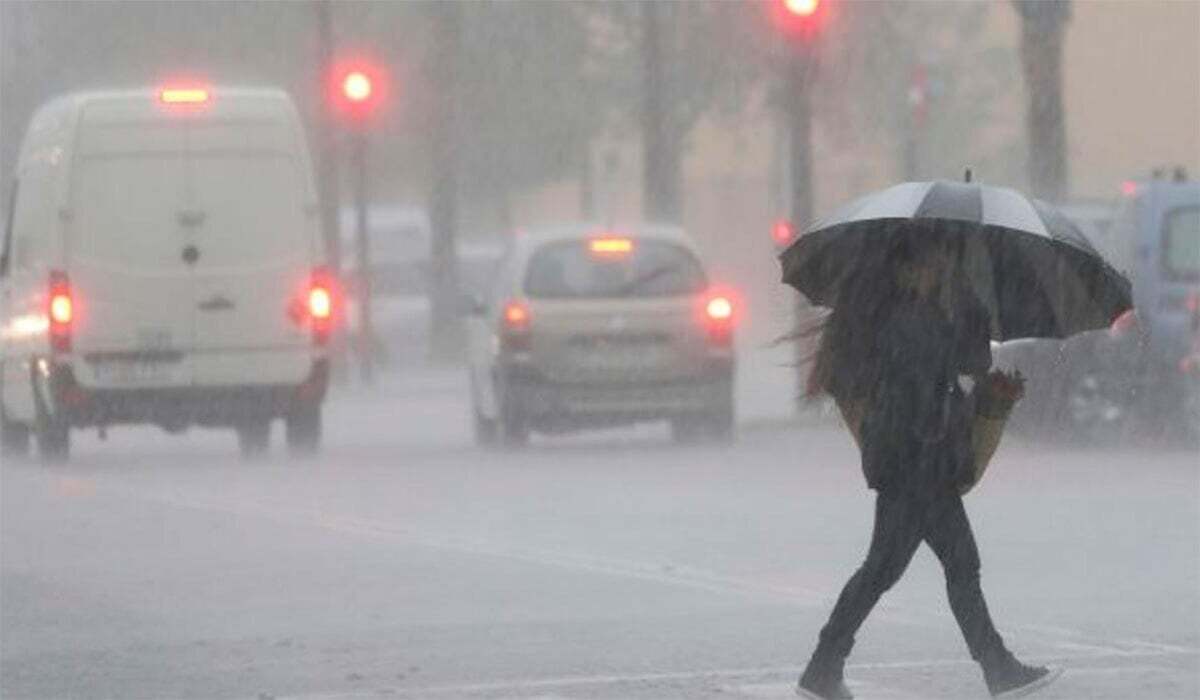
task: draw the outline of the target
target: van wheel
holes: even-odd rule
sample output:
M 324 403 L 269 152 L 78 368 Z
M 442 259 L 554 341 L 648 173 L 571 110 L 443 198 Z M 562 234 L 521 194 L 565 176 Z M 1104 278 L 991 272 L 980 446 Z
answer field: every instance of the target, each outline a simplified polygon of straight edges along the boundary
M 23 424 L 7 421 L 0 409 L 0 454 L 5 457 L 22 458 L 29 456 L 31 440 L 29 427 Z
M 482 412 L 479 407 L 478 391 L 473 372 L 468 371 L 471 405 L 472 431 L 475 444 L 481 447 L 490 447 L 495 445 L 498 439 L 498 424 L 496 420 L 487 418 Z
M 268 452 L 270 441 L 270 421 L 266 419 L 253 419 L 244 422 L 236 427 L 239 449 L 243 458 L 254 458 L 263 456 Z
M 70 428 L 66 423 L 52 418 L 42 420 L 36 431 L 36 439 L 40 458 L 45 463 L 50 464 L 67 462 L 70 454 Z
M 735 429 L 734 416 L 732 410 L 721 410 L 714 413 L 706 418 L 706 423 L 708 430 L 707 434 L 711 440 L 719 443 L 726 444 L 734 442 L 735 436 Z
M 306 403 L 292 410 L 285 418 L 285 432 L 287 445 L 290 453 L 294 456 L 311 456 L 316 454 L 320 448 L 322 436 L 322 406 L 318 403 Z

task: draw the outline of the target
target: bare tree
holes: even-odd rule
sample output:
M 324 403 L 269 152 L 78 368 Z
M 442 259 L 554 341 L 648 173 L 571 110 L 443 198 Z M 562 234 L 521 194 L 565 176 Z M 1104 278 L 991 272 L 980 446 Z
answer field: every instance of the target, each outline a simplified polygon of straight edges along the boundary
M 673 53 L 663 45 L 668 33 L 664 31 L 664 26 L 671 26 L 675 7 L 672 3 L 647 2 L 642 4 L 642 66 L 643 72 L 641 113 L 643 148 L 643 213 L 646 219 L 653 221 L 678 222 L 681 217 L 682 137 L 679 130 L 675 128 L 668 109 L 671 85 L 667 78 L 668 67 L 663 64 Z
M 313 117 L 313 128 L 315 148 L 316 177 L 320 200 L 322 226 L 330 266 L 335 270 L 341 268 L 340 223 L 340 197 L 337 170 L 337 153 L 334 123 L 328 105 L 324 104 L 326 96 L 327 74 L 333 62 L 335 47 L 331 0 L 313 0 L 316 28 L 318 57 L 316 63 L 317 70 L 312 81 L 312 88 L 317 93 L 312 100 L 315 105 Z
M 1035 195 L 1052 201 L 1061 201 L 1067 195 L 1068 173 L 1065 121 L 1062 94 L 1062 57 L 1065 28 L 1071 13 L 1070 0 L 1012 0 L 1022 20 L 1021 53 L 1023 71 L 1029 102 L 1026 116 L 1029 145 L 1028 165 L 1030 186 Z
M 434 40 L 429 58 L 430 76 L 433 87 L 432 177 L 429 208 L 432 233 L 431 265 L 430 332 L 431 351 L 434 358 L 454 358 L 461 354 L 463 330 L 459 315 L 456 242 L 458 225 L 459 173 L 461 131 L 459 127 L 461 42 L 462 34 L 462 5 L 453 1 L 431 5 Z

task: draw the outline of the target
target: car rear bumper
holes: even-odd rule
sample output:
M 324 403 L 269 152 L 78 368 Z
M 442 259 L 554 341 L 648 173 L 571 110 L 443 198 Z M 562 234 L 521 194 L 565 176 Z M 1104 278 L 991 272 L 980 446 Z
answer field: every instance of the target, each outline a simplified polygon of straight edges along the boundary
M 65 421 L 73 427 L 81 427 L 147 423 L 160 425 L 168 429 L 182 429 L 191 425 L 220 426 L 234 425 L 249 419 L 275 418 L 285 415 L 297 405 L 319 403 L 324 399 L 329 380 L 329 362 L 322 358 L 313 361 L 309 375 L 299 384 L 278 384 L 117 389 L 93 389 L 77 382 L 71 367 L 65 365 L 54 367 L 45 381 L 38 383 L 35 399 L 42 413 Z
M 504 368 L 504 401 L 533 425 L 544 429 L 567 428 L 582 424 L 623 423 L 709 413 L 732 410 L 733 382 L 733 362 L 719 362 L 702 375 L 665 381 L 647 380 L 605 384 L 555 382 L 531 367 L 511 366 Z

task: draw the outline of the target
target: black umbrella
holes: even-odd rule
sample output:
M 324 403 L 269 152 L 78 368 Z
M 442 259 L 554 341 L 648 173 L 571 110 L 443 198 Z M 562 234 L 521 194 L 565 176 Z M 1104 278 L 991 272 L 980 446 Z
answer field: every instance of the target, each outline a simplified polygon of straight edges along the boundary
M 815 306 L 833 306 L 847 276 L 879 274 L 870 262 L 881 260 L 897 235 L 957 235 L 962 242 L 961 272 L 992 315 L 992 338 L 1000 341 L 1021 338 L 1062 338 L 1084 331 L 1106 327 L 1132 306 L 1130 282 L 1103 259 L 1083 234 L 1070 220 L 1050 205 L 1007 188 L 941 181 L 905 183 L 862 197 L 815 224 L 780 255 L 784 282 L 804 293 Z

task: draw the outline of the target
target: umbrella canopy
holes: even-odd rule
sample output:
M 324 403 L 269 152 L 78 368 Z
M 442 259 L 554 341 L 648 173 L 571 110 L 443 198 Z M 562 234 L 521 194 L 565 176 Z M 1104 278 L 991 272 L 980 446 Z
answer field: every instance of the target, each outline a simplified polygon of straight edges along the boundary
M 1116 317 L 1132 307 L 1130 282 L 1103 259 L 1079 229 L 1054 207 L 1008 188 L 940 181 L 905 183 L 862 197 L 809 227 L 780 257 L 784 282 L 798 289 L 816 306 L 833 306 L 848 277 L 880 273 L 872 264 L 883 259 L 898 234 L 947 234 L 961 238 L 961 273 L 991 314 L 993 339 L 1062 338 L 1088 330 L 1108 327 Z

